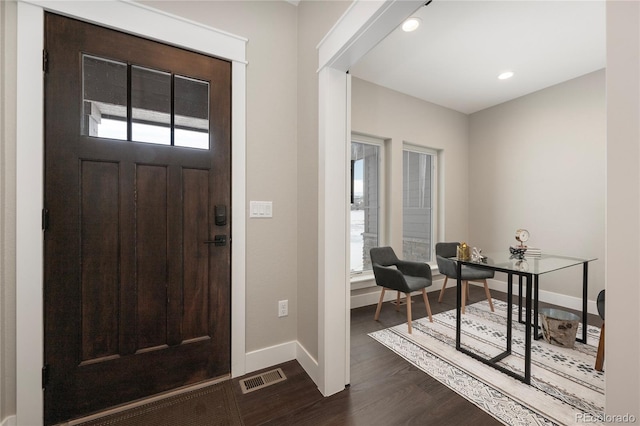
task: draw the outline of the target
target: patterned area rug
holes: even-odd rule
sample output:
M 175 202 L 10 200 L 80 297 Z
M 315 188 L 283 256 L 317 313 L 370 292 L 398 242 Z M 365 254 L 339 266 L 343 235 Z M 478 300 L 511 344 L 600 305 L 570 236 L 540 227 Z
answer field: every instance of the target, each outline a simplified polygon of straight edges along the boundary
M 542 339 L 532 341 L 531 385 L 525 384 L 456 350 L 455 343 L 456 311 L 450 310 L 433 316 L 433 324 L 426 318 L 413 321 L 413 334 L 408 334 L 406 324 L 368 334 L 373 338 L 476 405 L 503 423 L 509 425 L 544 425 L 599 424 L 604 408 L 604 373 L 596 371 L 594 367 L 600 328 L 589 326 L 587 330 L 587 344 L 576 342 L 574 349 L 550 345 Z M 490 312 L 487 300 L 467 306 L 463 319 L 461 345 L 489 359 L 504 350 L 506 339 L 506 323 L 507 303 L 493 299 L 495 313 Z M 512 334 L 512 354 L 501 361 L 501 365 L 520 374 L 524 373 L 524 325 L 517 322 L 517 304 L 514 308 Z

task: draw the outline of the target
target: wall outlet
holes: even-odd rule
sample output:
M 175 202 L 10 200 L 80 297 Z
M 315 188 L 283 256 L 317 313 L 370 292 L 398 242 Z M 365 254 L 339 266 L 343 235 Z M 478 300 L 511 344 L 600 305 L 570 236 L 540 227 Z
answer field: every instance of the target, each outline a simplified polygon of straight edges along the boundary
M 283 317 L 288 316 L 288 300 L 282 300 L 278 302 L 278 317 Z

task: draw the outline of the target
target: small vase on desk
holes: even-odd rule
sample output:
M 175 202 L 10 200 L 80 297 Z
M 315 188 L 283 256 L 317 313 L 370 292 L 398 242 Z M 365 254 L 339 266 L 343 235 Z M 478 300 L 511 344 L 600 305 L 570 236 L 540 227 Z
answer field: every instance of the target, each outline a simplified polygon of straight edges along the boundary
M 457 248 L 457 258 L 461 260 L 465 260 L 465 261 L 470 259 L 470 247 L 464 242 L 462 242 Z

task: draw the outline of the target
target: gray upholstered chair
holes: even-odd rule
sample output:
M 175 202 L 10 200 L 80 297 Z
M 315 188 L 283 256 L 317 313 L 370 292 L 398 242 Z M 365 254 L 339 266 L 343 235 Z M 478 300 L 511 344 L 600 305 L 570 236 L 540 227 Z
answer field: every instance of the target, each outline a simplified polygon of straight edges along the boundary
M 598 295 L 596 300 L 597 308 L 599 315 L 603 321 L 601 329 L 596 359 L 595 366 L 596 371 L 603 371 L 604 355 L 604 347 L 605 322 L 604 324 L 605 316 L 605 290 L 601 290 Z
M 435 247 L 436 259 L 439 271 L 445 278 L 439 297 L 438 302 L 442 301 L 447 282 L 449 278 L 457 280 L 457 266 L 455 261 L 449 258 L 457 257 L 457 252 L 458 242 L 438 242 Z M 494 277 L 494 271 L 478 268 L 469 267 L 464 264 L 461 271 L 461 278 L 463 286 L 462 291 L 461 311 L 464 315 L 466 302 L 469 292 L 469 282 L 479 282 L 484 284 L 485 292 L 491 311 L 494 312 L 490 291 L 488 287 L 487 279 Z
M 411 296 L 411 292 L 417 291 L 421 290 L 428 316 L 431 322 L 432 318 L 431 310 L 425 288 L 432 285 L 432 276 L 430 267 L 427 263 L 419 262 L 405 261 L 398 259 L 391 247 L 379 247 L 370 249 L 370 256 L 372 263 L 376 284 L 382 288 L 374 319 L 378 321 L 386 289 L 397 291 L 397 302 L 396 310 L 398 307 L 401 293 L 406 294 L 407 304 L 408 333 L 412 333 Z

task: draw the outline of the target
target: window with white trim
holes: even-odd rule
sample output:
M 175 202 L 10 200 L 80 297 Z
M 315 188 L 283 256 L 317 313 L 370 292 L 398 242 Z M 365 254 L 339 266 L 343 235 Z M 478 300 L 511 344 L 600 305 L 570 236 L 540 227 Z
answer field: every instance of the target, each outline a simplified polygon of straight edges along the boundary
M 383 140 L 357 135 L 353 135 L 351 145 L 351 196 L 350 219 L 350 269 L 352 275 L 361 274 L 372 269 L 369 253 L 370 248 L 381 245 L 381 237 L 382 212 L 380 208 L 383 190 L 382 186 Z
M 425 148 L 405 144 L 403 151 L 403 260 L 427 262 L 432 260 L 433 254 L 436 218 L 435 219 L 436 182 L 437 152 Z

